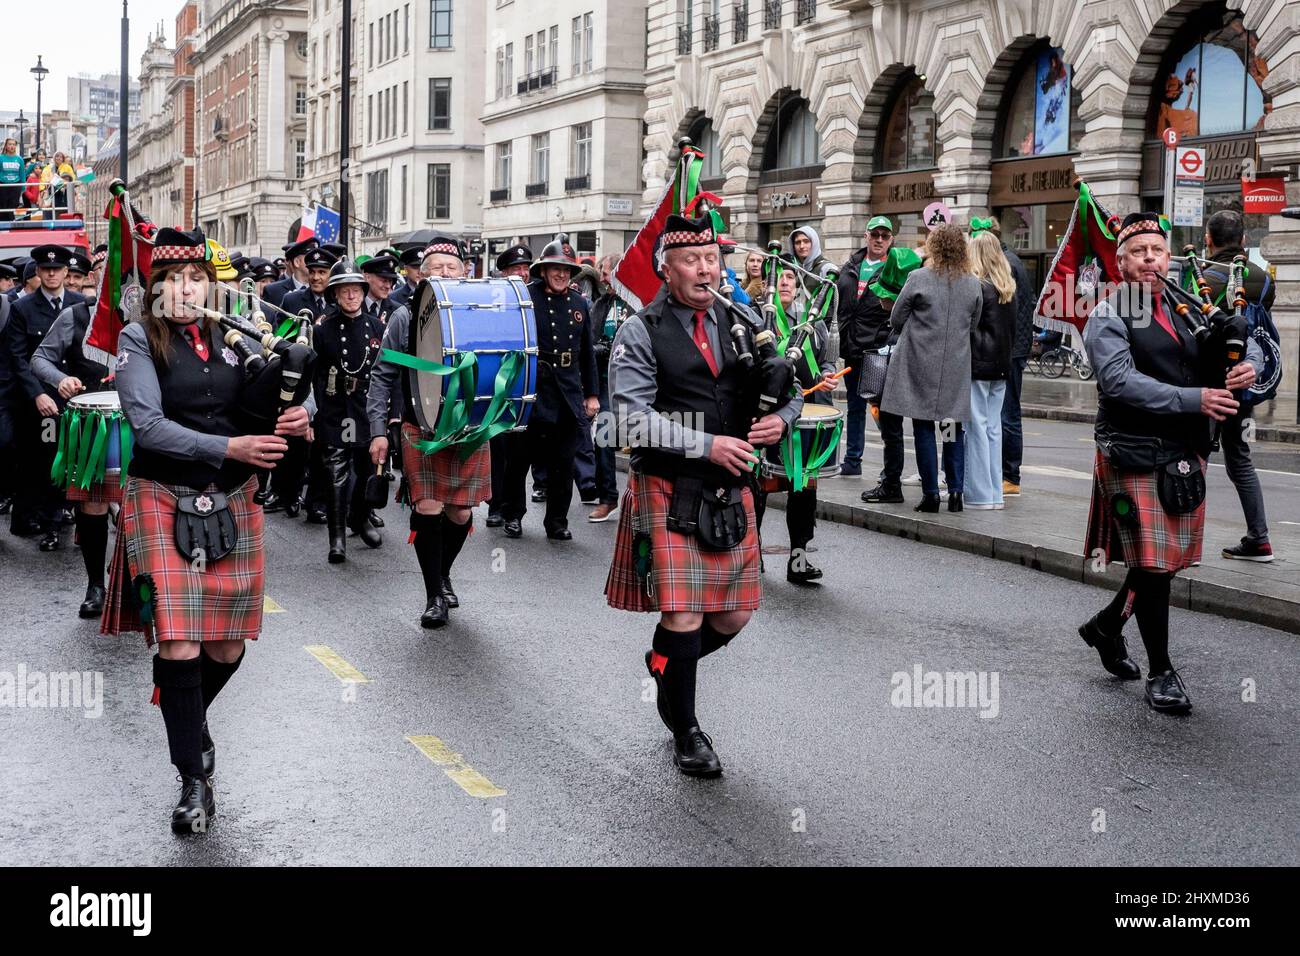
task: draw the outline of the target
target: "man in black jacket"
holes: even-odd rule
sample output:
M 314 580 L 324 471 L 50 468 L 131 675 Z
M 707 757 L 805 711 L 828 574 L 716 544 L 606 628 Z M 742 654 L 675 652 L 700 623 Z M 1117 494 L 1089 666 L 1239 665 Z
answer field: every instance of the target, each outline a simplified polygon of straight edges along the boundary
M 841 358 L 851 371 L 844 377 L 848 400 L 845 455 L 840 475 L 856 476 L 861 474 L 861 461 L 865 445 L 867 402 L 859 394 L 863 359 L 866 352 L 875 352 L 889 343 L 891 333 L 888 309 L 870 289 L 893 244 L 893 224 L 887 216 L 879 215 L 869 220 L 865 236 L 867 244 L 846 262 L 837 281 L 839 304 L 837 315 Z M 882 412 L 879 421 L 885 448 L 885 465 L 876 488 L 864 494 L 863 500 L 871 502 L 902 502 L 901 473 L 903 462 L 902 420 Z

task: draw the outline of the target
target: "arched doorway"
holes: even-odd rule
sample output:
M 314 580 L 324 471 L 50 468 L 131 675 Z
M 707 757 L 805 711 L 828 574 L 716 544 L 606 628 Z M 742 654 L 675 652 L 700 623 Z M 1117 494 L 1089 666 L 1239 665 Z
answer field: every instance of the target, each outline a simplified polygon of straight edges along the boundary
M 1170 127 L 1179 131 L 1182 145 L 1205 149 L 1205 182 L 1202 221 L 1222 208 L 1242 212 L 1242 164 L 1259 164 L 1256 138 L 1272 105 L 1261 87 L 1270 67 L 1256 52 L 1257 37 L 1244 26 L 1242 14 L 1218 1 L 1187 17 L 1168 43 L 1154 79 L 1144 129 L 1141 187 L 1143 207 L 1174 212 L 1165 206 L 1168 153 L 1160 137 Z M 1247 249 L 1257 259 L 1259 242 L 1268 233 L 1268 216 L 1246 215 Z M 1177 251 L 1189 242 L 1201 246 L 1204 225 L 1175 225 L 1170 244 Z
M 926 234 L 921 215 L 925 207 L 937 199 L 934 180 L 940 154 L 933 94 L 926 86 L 926 78 L 911 67 L 897 66 L 885 72 L 867 98 L 859 128 L 859 139 L 871 143 L 863 158 L 869 161 L 872 174 L 870 214 L 887 214 L 894 222 L 896 243 L 911 246 L 919 244 Z
M 1084 129 L 1078 114 L 1081 97 L 1073 82 L 1073 71 L 1062 50 L 1046 39 L 1030 40 L 1015 61 L 1002 92 L 994 130 L 989 206 L 1001 227 L 1003 241 L 1019 254 L 1037 289 L 1069 221 L 1076 195 L 1073 161 Z
M 823 215 L 817 189 L 824 169 L 820 153 L 820 139 L 815 118 L 807 101 L 796 92 L 784 89 L 775 96 L 765 112 L 759 128 L 763 135 L 760 156 L 757 218 L 760 242 L 783 240 L 798 224 L 809 224 L 818 229 Z

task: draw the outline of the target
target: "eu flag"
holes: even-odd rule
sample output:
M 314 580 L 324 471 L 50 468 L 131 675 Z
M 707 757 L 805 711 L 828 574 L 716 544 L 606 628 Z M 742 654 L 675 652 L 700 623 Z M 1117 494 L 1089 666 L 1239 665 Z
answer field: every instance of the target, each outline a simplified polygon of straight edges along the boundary
M 341 221 L 339 213 L 326 207 L 318 205 L 316 210 L 315 234 L 320 242 L 337 242 L 339 234 Z

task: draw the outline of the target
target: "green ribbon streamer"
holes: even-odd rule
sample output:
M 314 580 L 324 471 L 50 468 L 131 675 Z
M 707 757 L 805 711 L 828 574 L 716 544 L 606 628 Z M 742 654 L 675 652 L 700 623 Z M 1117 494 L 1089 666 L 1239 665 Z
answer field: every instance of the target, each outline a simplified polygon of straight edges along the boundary
M 844 421 L 841 417 L 833 427 L 831 439 L 805 464 L 802 453 L 803 443 L 801 430 L 793 426 L 784 443 L 785 471 L 793 492 L 800 492 L 806 489 L 809 482 L 818 479 L 820 469 L 838 447 Z M 813 448 L 817 448 L 827 426 L 824 422 L 818 420 L 811 438 Z
M 114 310 L 120 310 L 122 248 L 123 242 L 121 217 L 122 213 L 122 201 L 118 197 L 109 224 L 107 267 L 109 279 L 109 303 Z
M 103 416 L 97 415 L 92 417 L 94 422 L 93 428 L 94 436 L 86 468 L 79 477 L 80 487 L 84 490 L 89 488 L 93 482 L 103 482 L 107 456 L 108 420 Z
M 425 454 L 433 454 L 460 441 L 467 431 L 469 415 L 465 396 L 473 396 L 475 392 L 475 373 L 477 366 L 477 356 L 472 351 L 461 353 L 455 365 L 447 365 L 385 348 L 380 354 L 381 360 L 416 371 L 450 377 L 432 440 L 421 440 L 412 445 Z
M 504 357 L 493 384 L 493 393 L 480 424 L 468 432 L 458 444 L 462 447 L 461 456 L 467 458 L 484 443 L 497 435 L 514 427 L 517 423 L 517 417 L 510 393 L 524 367 L 525 354 L 521 351 L 512 351 Z
M 278 337 L 283 338 L 296 326 L 298 319 L 290 317 L 284 320 L 274 334 Z

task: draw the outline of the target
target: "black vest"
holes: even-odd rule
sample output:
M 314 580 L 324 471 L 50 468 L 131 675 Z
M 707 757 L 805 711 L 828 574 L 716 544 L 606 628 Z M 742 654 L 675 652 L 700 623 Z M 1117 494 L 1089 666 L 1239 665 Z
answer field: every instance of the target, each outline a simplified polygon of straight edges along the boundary
M 1128 332 L 1133 363 L 1138 372 L 1164 383 L 1183 388 L 1202 388 L 1206 383 L 1199 346 L 1184 320 L 1174 312 L 1173 303 L 1165 293 L 1162 304 L 1180 338 L 1177 342 L 1157 321 L 1136 322 L 1129 316 L 1121 316 Z M 1177 414 L 1157 413 L 1102 395 L 1099 399 L 1097 420 L 1124 434 L 1161 438 L 1204 455 L 1208 453 L 1211 439 L 1210 419 L 1198 412 Z
M 721 365 L 718 376 L 714 377 L 699 348 L 671 310 L 666 296 L 660 296 L 642 312 L 642 319 L 650 336 L 656 364 L 656 396 L 652 406 L 659 413 L 671 416 L 685 426 L 711 434 L 743 438 L 748 434 L 752 410 L 745 408 L 746 376 L 727 334 L 724 322 L 714 315 L 719 327 Z M 638 468 L 646 473 L 672 479 L 682 475 L 702 477 L 710 484 L 729 487 L 745 484 L 746 475 L 735 476 L 704 458 L 640 448 L 636 454 Z
M 68 375 L 78 378 L 89 392 L 102 390 L 104 386 L 100 383 L 108 376 L 108 370 L 106 366 L 88 359 L 84 354 L 82 344 L 91 319 L 91 308 L 83 302 L 72 307 L 73 314 L 74 334 L 72 343 L 64 354 L 64 366 Z
M 238 363 L 231 365 L 225 360 L 219 327 L 214 327 L 208 334 L 209 360 L 202 361 L 180 331 L 169 323 L 168 362 L 153 359 L 160 387 L 164 415 L 173 422 L 200 433 L 231 437 L 247 433 L 240 425 L 238 409 L 245 373 Z M 252 473 L 252 467 L 228 458 L 217 468 L 196 459 L 181 459 L 142 448 L 137 443 L 129 470 L 130 475 L 170 484 L 178 484 L 201 490 L 214 483 L 225 492 L 240 486 Z

